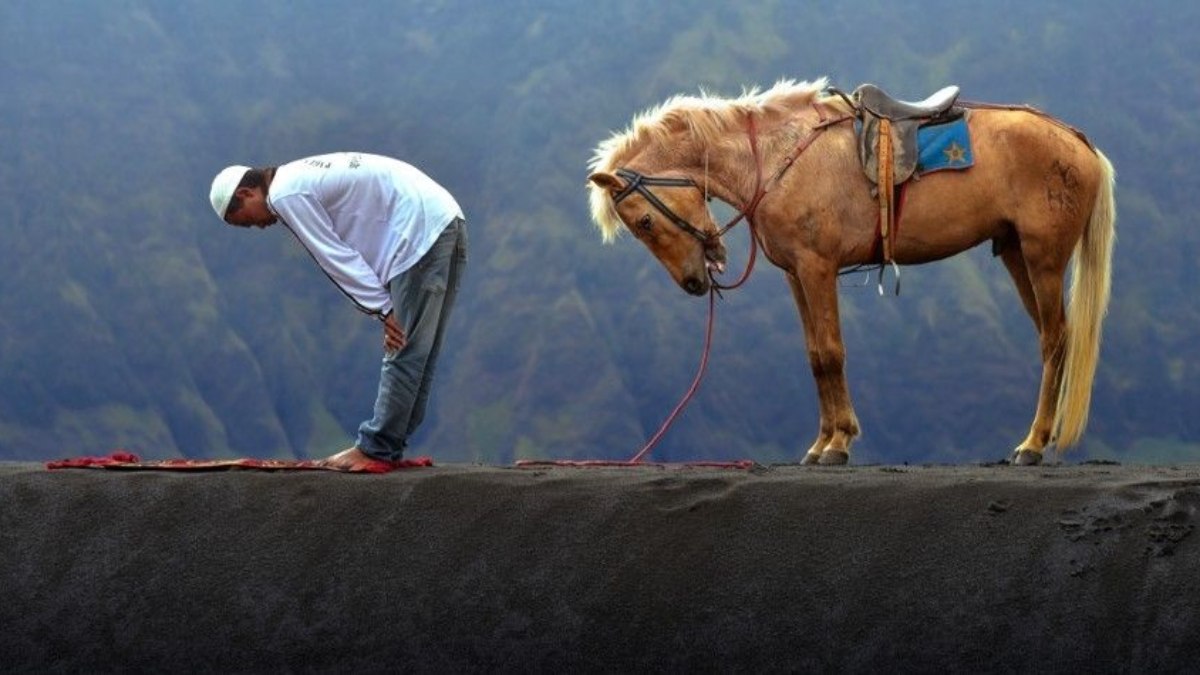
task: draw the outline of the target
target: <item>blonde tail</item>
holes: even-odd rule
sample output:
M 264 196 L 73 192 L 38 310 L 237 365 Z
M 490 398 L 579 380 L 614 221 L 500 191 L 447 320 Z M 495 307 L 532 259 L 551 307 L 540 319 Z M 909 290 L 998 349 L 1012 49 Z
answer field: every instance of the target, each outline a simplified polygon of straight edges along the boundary
M 1073 256 L 1066 331 L 1066 346 L 1054 426 L 1056 430 L 1056 446 L 1060 451 L 1078 442 L 1087 423 L 1093 381 L 1099 354 L 1102 323 L 1106 313 L 1110 297 L 1112 256 L 1115 237 L 1115 201 L 1114 194 L 1115 172 L 1111 163 L 1104 154 L 1096 150 L 1102 170 L 1101 180 L 1090 219 Z

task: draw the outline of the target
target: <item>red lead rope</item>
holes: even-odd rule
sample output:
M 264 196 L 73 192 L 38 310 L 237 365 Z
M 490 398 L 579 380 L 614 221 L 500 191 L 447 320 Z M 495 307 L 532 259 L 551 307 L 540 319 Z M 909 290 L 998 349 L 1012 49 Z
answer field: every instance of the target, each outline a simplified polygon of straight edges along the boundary
M 698 370 L 690 386 L 685 394 L 657 431 L 628 462 L 632 464 L 640 463 L 666 432 L 677 417 L 687 405 L 698 389 L 706 370 L 711 349 L 712 337 L 715 320 L 715 300 L 718 291 L 715 286 L 711 286 L 709 294 L 709 309 L 703 350 Z

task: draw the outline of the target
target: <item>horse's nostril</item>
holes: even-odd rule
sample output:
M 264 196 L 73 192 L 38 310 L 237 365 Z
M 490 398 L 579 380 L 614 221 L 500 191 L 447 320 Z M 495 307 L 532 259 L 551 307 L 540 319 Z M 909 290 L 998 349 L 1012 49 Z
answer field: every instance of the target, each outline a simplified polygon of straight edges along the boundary
M 700 293 L 703 289 L 703 285 L 701 281 L 693 277 L 687 279 L 684 283 L 684 287 L 687 292 L 694 294 Z

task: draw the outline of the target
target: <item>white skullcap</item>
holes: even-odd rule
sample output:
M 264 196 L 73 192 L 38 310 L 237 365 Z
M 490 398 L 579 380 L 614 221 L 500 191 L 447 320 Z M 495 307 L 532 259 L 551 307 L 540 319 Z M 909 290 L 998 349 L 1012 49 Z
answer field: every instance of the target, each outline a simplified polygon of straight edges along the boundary
M 219 218 L 224 219 L 225 214 L 237 188 L 245 174 L 251 167 L 235 165 L 226 168 L 216 175 L 213 181 L 210 193 L 210 202 Z

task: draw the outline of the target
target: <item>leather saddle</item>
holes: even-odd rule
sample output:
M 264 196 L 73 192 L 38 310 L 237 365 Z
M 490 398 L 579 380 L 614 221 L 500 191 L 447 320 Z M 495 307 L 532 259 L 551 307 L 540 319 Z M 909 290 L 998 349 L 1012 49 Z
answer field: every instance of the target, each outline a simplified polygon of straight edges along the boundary
M 925 124 L 948 122 L 962 115 L 963 110 L 954 106 L 959 94 L 958 86 L 947 86 L 920 102 L 909 102 L 893 98 L 882 89 L 872 84 L 863 84 L 854 91 L 851 98 L 857 109 L 862 124 L 859 139 L 859 153 L 865 173 L 872 182 L 879 186 L 881 132 L 886 129 L 885 139 L 891 141 L 891 179 L 894 186 L 909 180 L 916 168 L 918 155 L 917 129 Z
M 859 121 L 858 150 L 864 172 L 873 185 L 879 208 L 879 236 L 881 245 L 880 258 L 883 263 L 894 263 L 893 253 L 896 231 L 896 212 L 895 186 L 902 184 L 914 175 L 919 157 L 917 130 L 924 125 L 951 121 L 963 115 L 964 109 L 955 106 L 959 93 L 958 86 L 947 86 L 918 103 L 896 99 L 877 86 L 869 83 L 861 85 L 849 96 L 834 90 L 851 104 Z

